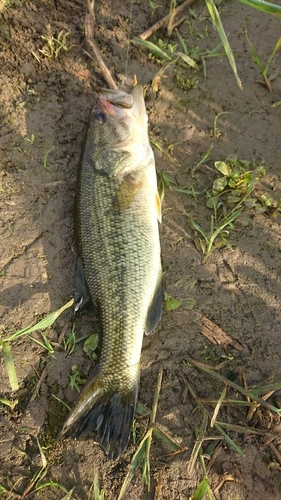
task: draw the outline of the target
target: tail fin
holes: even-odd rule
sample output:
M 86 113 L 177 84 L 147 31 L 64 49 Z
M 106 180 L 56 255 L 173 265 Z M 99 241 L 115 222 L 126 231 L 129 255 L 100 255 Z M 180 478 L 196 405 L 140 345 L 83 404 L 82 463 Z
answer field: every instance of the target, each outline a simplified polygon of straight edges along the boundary
M 124 392 L 114 392 L 104 385 L 101 379 L 96 378 L 87 385 L 78 400 L 74 408 L 71 412 L 62 429 L 58 439 L 69 436 L 78 437 L 95 437 L 109 459 L 114 460 L 120 457 L 125 451 L 128 445 L 137 400 L 138 390 L 138 382 L 131 390 Z

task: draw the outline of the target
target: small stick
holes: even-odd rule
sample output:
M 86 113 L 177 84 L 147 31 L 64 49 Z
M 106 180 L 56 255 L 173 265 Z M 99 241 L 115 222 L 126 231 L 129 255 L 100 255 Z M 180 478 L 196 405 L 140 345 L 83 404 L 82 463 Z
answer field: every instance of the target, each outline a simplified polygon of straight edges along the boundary
M 182 393 L 180 397 L 180 402 L 181 404 L 185 404 L 187 398 L 188 392 L 188 383 L 181 369 L 180 369 L 176 371 L 176 372 L 178 376 L 181 380 L 184 387 L 183 388 Z
M 141 40 L 145 40 L 148 38 L 154 33 L 161 28 L 167 25 L 169 21 L 170 15 L 171 14 L 168 14 L 154 25 L 142 34 L 139 38 L 143 39 Z M 173 16 L 174 17 L 181 13 L 185 8 L 192 4 L 196 0 L 186 0 L 185 2 L 176 9 L 175 10 Z M 185 19 L 183 18 L 182 17 L 181 21 Z M 178 25 L 178 24 L 179 23 L 175 24 Z
M 248 411 L 246 418 L 247 421 L 250 421 L 252 418 L 257 409 L 260 405 L 258 402 L 255 406 L 251 406 Z M 265 401 L 274 394 L 275 390 L 273 390 L 263 396 L 262 397 L 261 399 Z
M 209 462 L 206 468 L 207 475 L 209 473 L 212 467 L 213 466 L 216 459 L 222 449 L 222 447 L 220 444 L 215 450 L 211 457 Z
M 44 368 L 39 380 L 33 393 L 30 399 L 30 402 L 34 401 L 36 399 L 37 395 L 38 392 L 43 382 L 46 377 L 47 373 L 47 370 L 48 362 Z
M 155 421 L 157 409 L 160 393 L 162 381 L 163 373 L 163 366 L 161 363 L 160 365 L 157 378 L 156 385 L 153 402 L 152 410 L 150 420 L 150 424 L 152 427 L 155 423 Z
M 100 52 L 93 40 L 94 26 L 95 19 L 93 7 L 94 2 L 91 2 L 88 0 L 88 12 L 85 17 L 85 37 L 88 44 L 94 53 L 102 75 L 106 82 L 109 87 L 114 90 L 118 90 L 118 88 L 105 64 L 103 60 Z
M 281 455 L 275 446 L 271 441 L 269 444 L 268 442 L 268 445 L 270 448 L 275 457 L 281 466 Z
M 221 478 L 219 482 L 216 487 L 215 487 L 213 491 L 214 495 L 216 495 L 222 487 L 223 486 L 225 482 L 230 481 L 236 481 L 235 477 L 234 476 L 227 473 L 225 473 Z

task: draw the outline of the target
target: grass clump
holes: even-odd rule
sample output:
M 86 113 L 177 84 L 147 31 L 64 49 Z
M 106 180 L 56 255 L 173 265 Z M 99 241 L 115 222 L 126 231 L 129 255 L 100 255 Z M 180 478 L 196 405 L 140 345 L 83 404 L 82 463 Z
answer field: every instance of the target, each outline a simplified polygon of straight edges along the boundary
M 250 166 L 250 162 L 240 159 L 234 155 L 229 157 L 224 161 L 216 161 L 214 164 L 215 169 L 221 175 L 213 181 L 211 186 L 206 192 L 207 201 L 206 206 L 213 211 L 211 217 L 210 228 L 208 232 L 204 229 L 191 217 L 187 215 L 189 224 L 195 233 L 195 246 L 204 254 L 203 261 L 205 263 L 214 248 L 218 248 L 223 246 L 227 246 L 231 249 L 228 239 L 230 230 L 234 229 L 234 222 L 245 208 L 255 208 L 256 212 L 259 213 L 267 210 L 269 206 L 274 205 L 273 200 L 265 195 L 260 195 L 255 193 L 256 185 L 260 178 L 266 175 L 266 169 L 263 164 Z

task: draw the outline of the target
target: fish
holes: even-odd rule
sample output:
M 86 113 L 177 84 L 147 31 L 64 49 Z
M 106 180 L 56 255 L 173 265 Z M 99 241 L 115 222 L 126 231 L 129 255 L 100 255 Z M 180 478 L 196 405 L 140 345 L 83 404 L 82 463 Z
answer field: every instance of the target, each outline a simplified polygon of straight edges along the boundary
M 100 89 L 90 114 L 88 126 L 78 168 L 75 205 L 75 230 L 77 257 L 74 300 L 76 314 L 89 302 L 97 304 L 101 326 L 101 344 L 98 362 L 63 426 L 59 437 L 94 437 L 110 460 L 116 460 L 124 454 L 128 446 L 138 395 L 140 379 L 140 361 L 143 338 L 154 330 L 161 318 L 164 298 L 158 223 L 161 219 L 161 203 L 158 191 L 154 155 L 148 138 L 148 119 L 141 85 L 137 84 L 130 93 L 117 90 Z

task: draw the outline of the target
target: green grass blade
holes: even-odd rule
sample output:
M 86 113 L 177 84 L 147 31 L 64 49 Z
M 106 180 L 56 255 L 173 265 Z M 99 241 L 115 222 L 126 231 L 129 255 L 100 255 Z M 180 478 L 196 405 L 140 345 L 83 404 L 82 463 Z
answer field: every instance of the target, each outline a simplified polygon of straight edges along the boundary
M 204 371 L 214 378 L 231 387 L 242 394 L 249 397 L 252 400 L 258 403 L 272 411 L 281 417 L 281 409 L 269 404 L 268 402 L 259 397 L 250 390 L 246 390 L 241 386 L 224 377 L 207 366 L 205 364 L 193 359 L 188 358 L 189 363 Z
M 222 434 L 225 439 L 225 440 L 230 446 L 234 448 L 237 453 L 244 457 L 245 455 L 244 453 L 238 445 L 225 433 L 220 425 L 216 422 L 215 421 L 215 426 L 220 433 Z
M 237 0 L 240 2 L 248 6 L 256 9 L 262 12 L 267 13 L 281 17 L 281 6 L 268 2 L 261 0 Z
M 267 429 L 261 429 L 252 427 L 242 426 L 234 424 L 230 424 L 223 422 L 219 422 L 217 421 L 216 423 L 223 428 L 227 429 L 229 431 L 235 432 L 243 434 L 254 435 L 265 435 L 276 439 L 280 439 L 280 435 L 269 432 Z
M 19 390 L 19 386 L 16 372 L 12 356 L 11 351 L 10 345 L 6 342 L 4 342 L 3 345 L 3 353 L 5 368 L 6 368 L 12 390 L 13 391 Z
M 277 51 L 278 51 L 281 46 L 281 37 L 280 37 L 277 42 L 268 60 L 268 62 L 266 67 L 264 71 L 264 75 L 266 75 L 268 71 L 270 64 Z
M 209 247 L 211 247 L 213 245 L 214 241 L 222 230 L 228 225 L 236 219 L 239 215 L 243 209 L 244 208 L 240 208 L 240 209 L 234 212 L 228 217 L 221 222 L 219 226 L 213 233 L 210 238 L 210 240 Z M 209 249 L 208 247 L 207 253 L 209 253 Z
M 235 59 L 232 50 L 230 46 L 225 32 L 220 18 L 219 13 L 215 5 L 213 0 L 205 0 L 208 9 L 213 22 L 218 32 L 224 47 L 227 56 L 231 67 L 235 76 L 238 85 L 241 90 L 243 90 L 242 83 L 238 75 Z
M 209 240 L 205 232 L 201 226 L 193 219 L 187 215 L 187 218 L 190 225 L 193 229 L 201 234 L 207 243 L 209 243 Z
M 205 154 L 204 154 L 202 158 L 191 170 L 191 174 L 193 175 L 198 168 L 208 159 L 212 151 L 213 147 L 212 143 L 209 148 Z
M 218 401 L 217 400 L 217 404 L 214 410 L 214 411 L 210 424 L 211 429 L 213 427 L 217 417 L 219 410 L 226 395 L 226 388 L 225 386 Z
M 174 55 L 181 57 L 183 60 L 185 62 L 190 66 L 197 70 L 199 70 L 199 68 L 196 62 L 190 57 L 182 52 L 175 52 Z
M 248 36 L 247 30 L 245 30 L 245 33 L 248 44 L 251 50 L 254 62 L 256 63 L 259 68 L 261 73 L 263 73 L 264 69 L 260 59 L 255 49 Z
M 153 435 L 158 438 L 162 440 L 168 448 L 169 448 L 173 451 L 177 451 L 181 450 L 181 446 L 173 439 L 167 434 L 158 427 L 153 427 Z
M 151 416 L 151 410 L 150 410 L 145 406 L 139 402 L 137 402 L 136 412 L 142 416 L 146 417 Z
M 206 476 L 201 482 L 194 493 L 191 498 L 191 500 L 204 500 L 204 497 L 208 489 L 209 483 L 209 481 L 207 477 Z
M 71 299 L 71 300 L 59 309 L 58 310 L 53 312 L 33 326 L 31 325 L 20 330 L 19 330 L 2 341 L 5 342 L 12 341 L 26 334 L 32 333 L 33 332 L 37 330 L 44 329 L 51 326 L 62 313 L 65 310 L 73 305 L 75 299 Z
M 201 448 L 203 438 L 205 437 L 208 421 L 208 416 L 206 411 L 204 409 L 203 414 L 203 418 L 200 426 L 197 433 L 197 438 L 194 444 L 192 452 L 189 460 L 188 469 L 188 473 L 191 474 L 195 466 L 196 461 Z
M 4 404 L 4 405 L 8 406 L 12 409 L 16 408 L 15 407 L 18 403 L 18 399 L 13 400 L 9 400 L 5 398 L 1 398 L 0 396 L 0 403 Z
M 123 498 L 136 471 L 141 464 L 144 454 L 145 456 L 146 450 L 146 444 L 147 440 L 152 432 L 152 428 L 147 431 L 145 435 L 141 441 L 134 455 L 130 464 L 129 469 L 125 478 L 122 485 L 118 498 L 118 500 L 120 500 Z
M 139 38 L 135 37 L 134 36 L 134 40 L 136 43 L 145 47 L 151 51 L 158 56 L 159 56 L 168 61 L 172 60 L 171 59 L 171 57 L 165 52 L 161 50 L 158 46 L 153 43 L 146 40 L 143 40 Z

